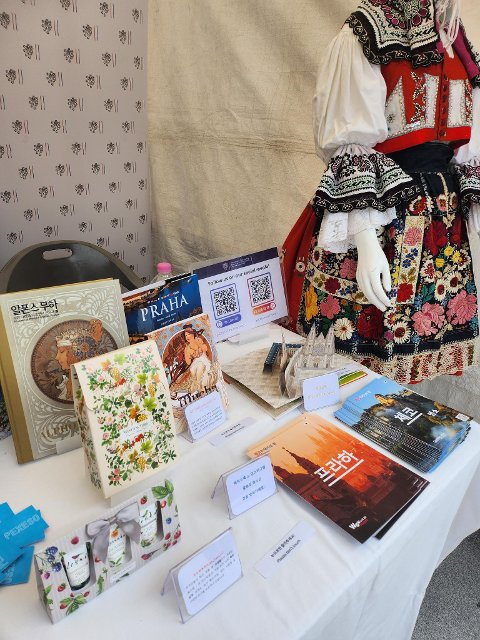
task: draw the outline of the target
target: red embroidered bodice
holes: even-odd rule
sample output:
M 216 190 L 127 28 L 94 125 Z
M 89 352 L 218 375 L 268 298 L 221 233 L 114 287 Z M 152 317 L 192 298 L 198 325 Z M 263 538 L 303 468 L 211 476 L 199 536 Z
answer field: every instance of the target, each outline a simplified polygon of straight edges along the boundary
M 377 145 L 375 149 L 383 153 L 392 153 L 423 143 L 438 140 L 451 143 L 454 148 L 470 141 L 472 122 L 472 86 L 463 63 L 455 51 L 453 59 L 446 54 L 442 62 L 423 68 L 412 69 L 411 62 L 402 60 L 390 62 L 387 66 L 382 65 L 382 72 L 387 88 L 387 97 L 385 114 L 389 132 L 387 140 Z

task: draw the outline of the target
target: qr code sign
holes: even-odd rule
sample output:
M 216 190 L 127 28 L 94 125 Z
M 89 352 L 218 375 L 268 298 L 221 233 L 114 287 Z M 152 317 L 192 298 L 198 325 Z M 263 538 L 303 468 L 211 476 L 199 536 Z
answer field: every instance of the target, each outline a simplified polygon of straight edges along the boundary
M 213 291 L 211 293 L 215 317 L 220 318 L 239 312 L 239 303 L 235 285 L 230 285 Z
M 252 306 L 254 306 L 273 300 L 274 296 L 273 294 L 271 277 L 269 273 L 253 278 L 248 280 L 248 284 Z

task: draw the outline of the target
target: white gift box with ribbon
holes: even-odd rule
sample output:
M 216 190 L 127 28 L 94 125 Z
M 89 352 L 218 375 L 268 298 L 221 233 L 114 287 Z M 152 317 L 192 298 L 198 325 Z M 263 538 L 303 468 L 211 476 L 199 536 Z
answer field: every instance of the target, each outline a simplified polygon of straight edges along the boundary
M 56 623 L 107 590 L 128 574 L 132 573 L 179 542 L 182 536 L 173 484 L 167 479 L 104 513 L 101 517 L 87 523 L 35 554 L 35 570 L 39 596 L 52 622 Z M 142 536 L 142 526 L 148 519 L 148 536 Z M 82 581 L 77 579 L 81 573 Z

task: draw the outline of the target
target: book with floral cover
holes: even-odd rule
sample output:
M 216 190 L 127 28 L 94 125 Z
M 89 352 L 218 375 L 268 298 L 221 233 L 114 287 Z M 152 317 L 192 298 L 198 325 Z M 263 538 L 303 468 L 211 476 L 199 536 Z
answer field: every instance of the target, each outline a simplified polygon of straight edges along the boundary
M 105 497 L 109 497 L 145 478 L 156 473 L 176 458 L 174 425 L 168 385 L 156 343 L 149 340 L 73 365 L 72 377 L 74 387 L 75 407 L 91 482 L 102 491 Z

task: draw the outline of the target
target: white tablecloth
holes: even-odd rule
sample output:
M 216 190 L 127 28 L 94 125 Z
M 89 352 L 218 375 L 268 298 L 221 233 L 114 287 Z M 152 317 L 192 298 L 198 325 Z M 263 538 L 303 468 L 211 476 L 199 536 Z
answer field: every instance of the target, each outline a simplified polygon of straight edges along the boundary
M 62 640 L 157 638 L 172 640 L 294 640 L 409 640 L 426 586 L 439 561 L 464 538 L 480 526 L 480 428 L 475 423 L 466 441 L 429 477 L 431 484 L 381 541 L 372 539 L 362 546 L 289 491 L 281 488 L 277 495 L 230 522 L 223 496 L 210 500 L 210 494 L 220 474 L 246 461 L 245 449 L 288 421 L 292 413 L 276 423 L 235 389 L 230 387 L 231 408 L 226 426 L 250 415 L 258 421 L 219 449 L 206 441 L 192 444 L 180 437 L 181 458 L 168 475 L 174 481 L 183 531 L 182 542 L 55 626 L 51 625 L 38 598 L 33 571 L 28 584 L 0 589 L 0 640 Z M 82 450 L 78 450 L 22 466 L 17 466 L 11 438 L 0 443 L 0 502 L 6 500 L 17 511 L 31 504 L 40 509 L 49 526 L 46 542 L 36 546 L 40 549 L 77 526 L 100 515 L 107 505 L 85 478 Z M 235 533 L 245 577 L 185 625 L 181 624 L 173 591 L 161 598 L 160 590 L 168 569 L 230 526 Z M 311 522 L 317 533 L 268 580 L 257 573 L 254 564 L 299 520 Z M 223 362 L 251 349 L 267 346 L 278 333 L 277 327 L 271 327 L 269 339 L 243 346 L 220 344 Z M 342 399 L 365 384 L 366 378 L 342 389 Z M 321 412 L 326 417 L 331 416 L 335 407 Z

